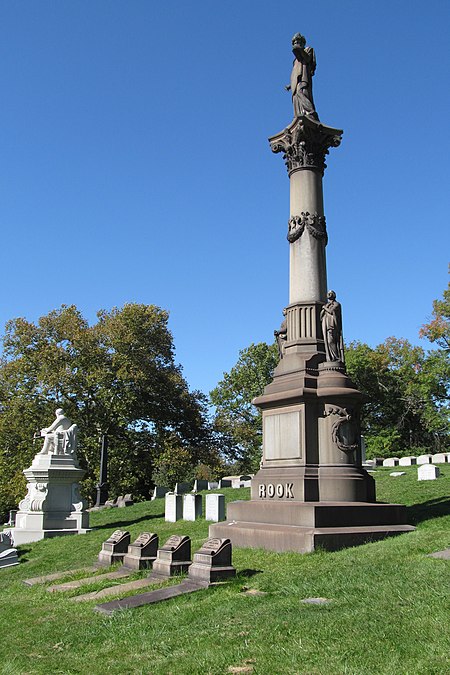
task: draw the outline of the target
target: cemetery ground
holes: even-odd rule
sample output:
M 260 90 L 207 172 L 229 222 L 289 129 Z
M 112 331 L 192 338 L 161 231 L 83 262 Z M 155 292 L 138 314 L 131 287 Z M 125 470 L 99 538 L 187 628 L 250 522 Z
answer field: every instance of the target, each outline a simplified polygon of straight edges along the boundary
M 193 554 L 209 534 L 207 521 L 165 523 L 163 498 L 124 509 L 110 509 L 91 514 L 91 525 L 97 529 L 86 535 L 55 538 L 20 547 L 21 565 L 0 571 L 0 623 L 3 645 L 0 673 L 65 673 L 94 674 L 136 673 L 208 674 L 236 673 L 401 674 L 449 673 L 450 639 L 448 629 L 450 589 L 450 561 L 426 556 L 450 546 L 450 466 L 441 465 L 441 477 L 435 481 L 417 482 L 417 467 L 405 467 L 406 476 L 390 477 L 391 469 L 380 468 L 375 472 L 378 501 L 406 503 L 408 507 L 408 522 L 417 526 L 416 532 L 333 553 L 319 551 L 304 555 L 290 553 L 278 554 L 261 550 L 233 549 L 233 563 L 238 573 L 236 579 L 158 604 L 105 616 L 94 611 L 95 601 L 74 602 L 71 597 L 102 588 L 113 583 L 99 580 L 72 592 L 47 592 L 45 584 L 26 588 L 22 580 L 58 571 L 89 567 L 95 562 L 103 541 L 117 528 L 130 530 L 132 542 L 143 530 L 158 533 L 161 546 L 171 534 L 190 534 Z M 228 500 L 249 499 L 249 489 L 221 489 Z M 302 602 L 308 598 L 326 598 L 329 603 L 311 604 Z M 133 573 L 132 579 L 144 577 L 148 572 Z M 179 579 L 171 579 L 166 585 L 176 584 Z M 87 576 L 81 572 L 68 578 Z

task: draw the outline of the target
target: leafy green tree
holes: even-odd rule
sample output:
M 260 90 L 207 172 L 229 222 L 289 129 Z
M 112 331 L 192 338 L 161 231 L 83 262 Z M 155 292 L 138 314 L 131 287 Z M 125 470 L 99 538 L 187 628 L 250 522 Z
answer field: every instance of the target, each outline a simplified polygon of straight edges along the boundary
M 450 281 L 446 290 L 443 291 L 443 300 L 434 300 L 433 304 L 432 321 L 423 325 L 420 331 L 420 336 L 426 338 L 431 342 L 435 343 L 448 354 L 450 351 Z
M 235 462 L 236 471 L 246 472 L 258 470 L 261 457 L 262 434 L 262 418 L 261 413 L 252 403 L 253 398 L 262 394 L 264 388 L 272 379 L 274 369 L 278 362 L 278 351 L 276 345 L 269 345 L 265 343 L 253 344 L 240 351 L 238 361 L 229 373 L 224 373 L 224 377 L 210 394 L 210 399 L 216 410 L 214 420 L 215 429 L 221 440 L 221 449 L 227 459 Z
M 180 447 L 189 448 L 193 465 L 208 458 L 210 434 L 206 418 L 206 399 L 200 392 L 190 392 L 179 367 L 175 363 L 172 336 L 167 326 L 168 312 L 154 305 L 126 304 L 124 308 L 98 311 L 98 322 L 90 326 L 75 306 L 64 306 L 40 318 L 36 324 L 21 318 L 8 321 L 3 341 L 4 349 L 0 366 L 0 465 L 3 469 L 0 494 L 0 512 L 13 507 L 23 495 L 24 482 L 21 474 L 39 448 L 32 444 L 33 433 L 51 422 L 56 407 L 61 406 L 65 412 L 80 428 L 79 460 L 88 473 L 83 483 L 84 493 L 90 495 L 98 478 L 99 462 L 99 439 L 103 433 L 109 436 L 109 481 L 111 494 L 131 491 L 137 497 L 147 497 L 152 486 L 152 471 L 159 454 L 164 451 L 166 437 L 176 438 Z

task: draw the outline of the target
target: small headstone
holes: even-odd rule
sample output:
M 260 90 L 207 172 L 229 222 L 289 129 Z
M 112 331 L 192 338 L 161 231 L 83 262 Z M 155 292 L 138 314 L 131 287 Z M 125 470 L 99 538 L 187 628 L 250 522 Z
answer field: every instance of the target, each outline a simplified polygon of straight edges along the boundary
M 188 573 L 190 581 L 205 583 L 213 583 L 219 580 L 236 576 L 236 571 L 232 564 L 232 547 L 230 539 L 225 539 L 209 538 L 194 556 Z
M 106 500 L 105 503 L 105 507 L 114 508 L 118 506 L 115 500 Z
M 433 455 L 429 454 L 425 454 L 417 457 L 417 465 L 429 464 L 432 463 L 432 459 Z
M 194 521 L 202 515 L 202 496 L 199 494 L 188 493 L 183 496 L 183 520 L 190 521 Z
M 122 562 L 124 557 L 127 552 L 130 541 L 130 534 L 128 531 L 116 530 L 103 544 L 98 557 L 99 564 L 105 566 L 111 565 L 118 562 Z
M 175 494 L 184 494 L 192 490 L 192 484 L 190 483 L 185 482 L 183 483 L 176 483 L 175 488 L 174 490 Z
M 155 486 L 151 499 L 153 500 L 164 497 L 169 491 L 169 488 L 168 488 L 161 486 Z
M 7 526 L 12 527 L 14 527 L 15 526 L 17 510 L 10 510 L 9 513 L 9 519 L 7 525 Z
M 16 548 L 13 547 L 12 540 L 11 536 L 7 533 L 0 533 L 0 569 L 3 568 L 18 565 L 19 563 L 17 552 Z
M 435 464 L 446 463 L 449 461 L 448 458 L 448 453 L 437 453 L 432 456 L 432 463 Z
M 375 459 L 374 457 L 375 466 L 383 466 L 383 458 L 377 457 Z
M 119 497 L 117 501 L 117 506 L 120 507 L 125 507 L 132 506 L 134 503 L 133 499 L 131 494 L 127 494 L 123 497 Z
M 210 481 L 212 482 L 208 482 L 208 490 L 213 490 L 218 489 L 219 483 L 216 481 Z
M 197 479 L 194 483 L 193 490 L 195 492 L 203 491 L 204 490 L 208 490 L 208 481 L 206 480 Z
M 406 475 L 406 472 L 402 471 L 398 471 L 388 474 L 393 477 L 397 477 L 401 476 Z
M 418 481 L 425 480 L 434 480 L 439 477 L 440 471 L 438 467 L 434 465 L 430 464 L 424 464 L 418 467 Z
M 183 496 L 172 492 L 168 492 L 165 496 L 165 521 L 170 522 L 176 522 L 182 518 L 183 505 L 182 502 Z
M 128 550 L 123 560 L 123 566 L 127 568 L 139 570 L 151 567 L 156 558 L 159 542 L 158 534 L 144 532 L 138 536 L 138 537 L 132 544 L 128 546 Z
M 164 546 L 157 551 L 157 556 L 153 566 L 153 574 L 169 577 L 186 572 L 191 564 L 191 539 L 187 536 L 172 535 L 166 542 Z
M 219 489 L 226 488 L 231 488 L 232 486 L 232 480 L 228 479 L 221 479 L 220 478 L 218 487 Z
M 388 458 L 384 460 L 383 461 L 383 466 L 386 467 L 393 467 L 398 466 L 399 462 L 399 458 L 395 457 L 391 458 Z
M 252 488 L 251 487 L 251 480 L 247 480 L 249 481 L 242 481 L 240 485 L 240 487 Z
M 213 494 L 206 494 L 206 499 L 205 520 L 210 521 L 217 522 L 225 520 L 225 496 L 222 494 L 217 493 Z
M 416 465 L 417 461 L 417 458 L 413 456 L 409 456 L 407 457 L 403 457 L 399 459 L 399 466 L 409 466 Z

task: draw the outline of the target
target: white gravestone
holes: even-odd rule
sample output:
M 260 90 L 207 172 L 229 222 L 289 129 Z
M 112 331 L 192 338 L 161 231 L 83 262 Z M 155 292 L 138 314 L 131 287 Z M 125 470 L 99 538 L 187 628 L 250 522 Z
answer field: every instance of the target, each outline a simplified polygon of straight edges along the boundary
M 440 471 L 438 467 L 434 465 L 430 464 L 424 464 L 418 467 L 418 481 L 425 480 L 434 480 L 440 475 Z
M 169 492 L 165 494 L 165 521 L 170 522 L 176 522 L 182 518 L 182 514 L 183 506 L 182 502 L 183 496 L 175 493 Z
M 430 464 L 432 461 L 432 455 L 430 454 L 425 454 L 417 457 L 417 465 Z
M 383 466 L 386 467 L 393 467 L 398 466 L 399 462 L 399 458 L 395 457 L 391 458 L 388 458 L 384 460 L 383 461 Z
M 210 521 L 217 522 L 225 520 L 225 496 L 222 494 L 215 493 L 217 494 L 210 494 L 206 495 L 206 507 L 205 520 Z
M 11 538 L 8 533 L 0 533 L 0 569 L 6 567 L 17 565 L 19 564 L 17 553 L 17 549 L 13 548 Z
M 403 457 L 399 459 L 399 466 L 411 466 L 416 464 L 417 462 L 417 458 L 412 456 L 407 456 L 409 457 Z
M 194 521 L 202 515 L 202 495 L 189 493 L 183 496 L 183 520 L 190 521 Z
M 448 453 L 438 453 L 432 456 L 432 463 L 434 464 L 447 463 L 448 461 Z
M 216 481 L 212 481 L 208 482 L 208 490 L 213 490 L 218 489 L 219 485 L 220 484 Z

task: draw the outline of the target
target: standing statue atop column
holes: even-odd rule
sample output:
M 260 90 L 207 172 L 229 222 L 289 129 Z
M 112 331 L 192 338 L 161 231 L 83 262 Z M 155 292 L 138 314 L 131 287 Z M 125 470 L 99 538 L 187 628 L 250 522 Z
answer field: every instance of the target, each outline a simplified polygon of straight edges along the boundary
M 43 447 L 39 454 L 41 455 L 54 454 L 70 454 L 76 456 L 77 436 L 78 427 L 69 420 L 64 414 L 63 409 L 59 408 L 56 411 L 56 418 L 50 427 L 41 429 L 40 436 L 45 438 Z
M 336 293 L 331 289 L 327 294 L 328 302 L 322 308 L 320 317 L 321 321 L 326 354 L 326 361 L 336 362 L 338 361 L 344 363 L 344 349 L 342 331 L 342 320 L 341 307 L 340 303 L 336 301 Z
M 292 37 L 292 50 L 295 57 L 289 85 L 286 86 L 286 90 L 290 90 L 292 93 L 294 112 L 294 117 L 307 116 L 315 120 L 319 120 L 315 107 L 312 91 L 312 78 L 314 74 L 316 66 L 316 61 L 313 47 L 306 47 L 306 39 L 299 32 Z

